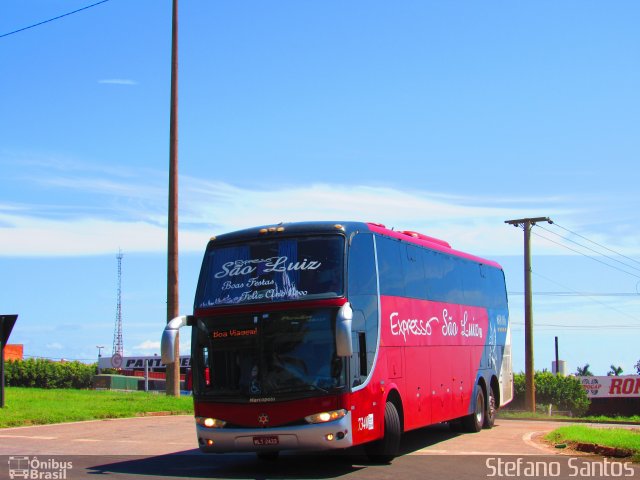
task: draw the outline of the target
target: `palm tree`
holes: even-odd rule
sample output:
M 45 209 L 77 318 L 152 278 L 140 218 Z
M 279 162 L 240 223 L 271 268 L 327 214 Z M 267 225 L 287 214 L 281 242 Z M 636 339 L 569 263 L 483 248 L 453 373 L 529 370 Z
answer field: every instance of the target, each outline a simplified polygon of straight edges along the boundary
M 613 365 L 611 365 L 610 368 L 610 370 L 607 375 L 610 376 L 620 376 L 623 372 L 623 371 L 622 367 L 619 366 L 617 367 Z
M 577 367 L 576 373 L 576 376 L 593 376 L 593 374 L 589 369 L 590 365 L 588 363 L 581 367 Z

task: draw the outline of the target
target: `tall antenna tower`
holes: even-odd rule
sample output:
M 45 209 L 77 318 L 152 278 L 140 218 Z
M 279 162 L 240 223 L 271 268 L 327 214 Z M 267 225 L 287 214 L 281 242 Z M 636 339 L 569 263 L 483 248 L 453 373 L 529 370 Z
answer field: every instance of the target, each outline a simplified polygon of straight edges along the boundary
M 120 249 L 116 257 L 118 261 L 118 266 L 117 273 L 118 277 L 117 296 L 117 307 L 115 324 L 112 356 L 117 354 L 123 357 L 123 345 L 122 322 L 121 288 L 122 272 L 122 261 L 123 255 Z

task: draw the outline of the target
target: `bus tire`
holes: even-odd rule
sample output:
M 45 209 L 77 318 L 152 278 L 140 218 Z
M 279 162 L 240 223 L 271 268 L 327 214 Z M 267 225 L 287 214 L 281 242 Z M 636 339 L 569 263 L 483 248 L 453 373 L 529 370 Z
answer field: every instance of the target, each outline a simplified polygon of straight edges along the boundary
M 374 442 L 370 443 L 365 446 L 365 451 L 369 459 L 375 463 L 389 463 L 398 455 L 401 435 L 401 424 L 399 415 L 396 407 L 393 402 L 387 401 L 385 406 L 384 427 L 384 434 L 383 438 Z
M 483 427 L 485 419 L 485 397 L 481 386 L 477 384 L 475 398 L 473 402 L 473 413 L 463 418 L 462 423 L 464 430 L 471 433 L 479 432 Z
M 486 412 L 484 420 L 483 428 L 490 429 L 494 427 L 496 416 L 497 411 L 496 402 L 496 397 L 493 385 L 489 390 L 489 398 L 487 403 Z

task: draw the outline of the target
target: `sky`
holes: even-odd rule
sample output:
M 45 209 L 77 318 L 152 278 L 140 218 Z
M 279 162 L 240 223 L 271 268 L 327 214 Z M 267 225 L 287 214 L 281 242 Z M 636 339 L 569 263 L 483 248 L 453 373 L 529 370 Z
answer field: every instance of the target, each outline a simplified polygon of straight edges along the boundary
M 593 374 L 605 375 L 613 363 L 630 375 L 640 357 L 637 341 L 640 325 L 640 196 L 637 189 L 640 142 L 640 35 L 638 2 L 552 1 L 361 1 L 339 2 L 193 0 L 179 4 L 179 189 L 180 311 L 191 314 L 198 272 L 208 238 L 244 227 L 300 220 L 367 220 L 446 239 L 454 248 L 500 261 L 507 277 L 516 371 L 524 371 L 523 232 L 504 220 L 546 216 L 556 223 L 534 226 L 531 245 L 536 369 L 551 369 L 556 335 L 569 373 L 588 363 Z M 9 343 L 24 343 L 25 356 L 95 361 L 101 345 L 103 355 L 112 355 L 117 292 L 117 252 L 122 249 L 122 309 L 125 356 L 157 354 L 166 316 L 166 245 L 170 86 L 171 8 L 170 0 L 112 0 L 27 30 L 6 34 L 97 3 L 90 0 L 3 0 L 0 17 L 0 313 L 20 314 Z M 188 335 L 182 335 L 182 352 L 188 352 Z

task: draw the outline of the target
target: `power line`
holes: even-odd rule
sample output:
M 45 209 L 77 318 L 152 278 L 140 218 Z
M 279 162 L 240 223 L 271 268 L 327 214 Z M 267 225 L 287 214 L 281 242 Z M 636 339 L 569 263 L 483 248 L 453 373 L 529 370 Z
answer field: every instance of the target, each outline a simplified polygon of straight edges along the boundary
M 610 292 L 606 293 L 590 292 L 578 292 L 556 291 L 544 291 L 542 292 L 533 292 L 533 295 L 538 296 L 548 296 L 569 297 L 573 296 L 584 297 L 636 297 L 640 298 L 640 294 L 636 292 Z M 512 296 L 513 295 L 519 296 L 525 294 L 525 292 L 508 292 L 508 295 Z
M 568 328 L 573 329 L 596 330 L 602 330 L 602 325 L 570 325 L 566 324 L 544 323 L 536 323 L 536 328 Z M 607 325 L 607 329 L 624 330 L 633 330 L 640 329 L 640 325 L 625 325 Z M 524 323 L 516 322 L 512 322 L 512 325 L 520 327 L 524 326 Z
M 558 227 L 568 232 L 592 243 L 604 249 L 629 260 L 640 265 L 640 261 L 636 260 L 632 258 L 622 254 L 612 249 L 598 243 L 584 236 L 572 231 L 571 230 L 560 225 L 556 223 L 553 224 Z
M 556 241 L 549 238 L 543 235 L 541 235 L 535 232 L 532 232 L 533 234 L 550 242 L 572 251 L 579 254 L 591 259 L 592 260 L 602 264 L 619 271 L 640 279 L 640 275 L 637 275 L 631 272 L 629 272 L 620 268 L 598 259 L 594 257 Z
M 609 309 L 618 312 L 618 313 L 627 317 L 635 321 L 640 325 L 640 319 L 626 313 L 612 306 L 599 301 L 589 297 L 586 298 L 590 298 L 591 302 L 596 303 Z M 581 293 L 574 291 L 568 287 L 546 277 L 536 272 L 531 272 L 535 275 L 562 288 L 572 291 L 575 293 Z
M 567 237 L 561 235 L 539 225 L 538 226 L 542 229 L 565 240 L 575 244 L 592 252 L 607 258 L 624 266 L 631 269 L 636 270 L 640 273 L 640 268 L 628 264 L 622 261 L 598 251 L 592 248 L 575 241 Z M 606 247 L 602 246 L 603 249 L 611 250 Z M 617 255 L 621 255 L 615 252 Z M 629 258 L 628 256 L 624 258 Z
M 10 32 L 0 35 L 0 39 L 1 38 L 21 32 L 29 29 L 34 28 L 53 21 L 57 20 L 88 9 L 110 1 L 111 0 L 102 0 L 98 2 L 76 10 L 71 12 L 66 13 L 50 19 Z

